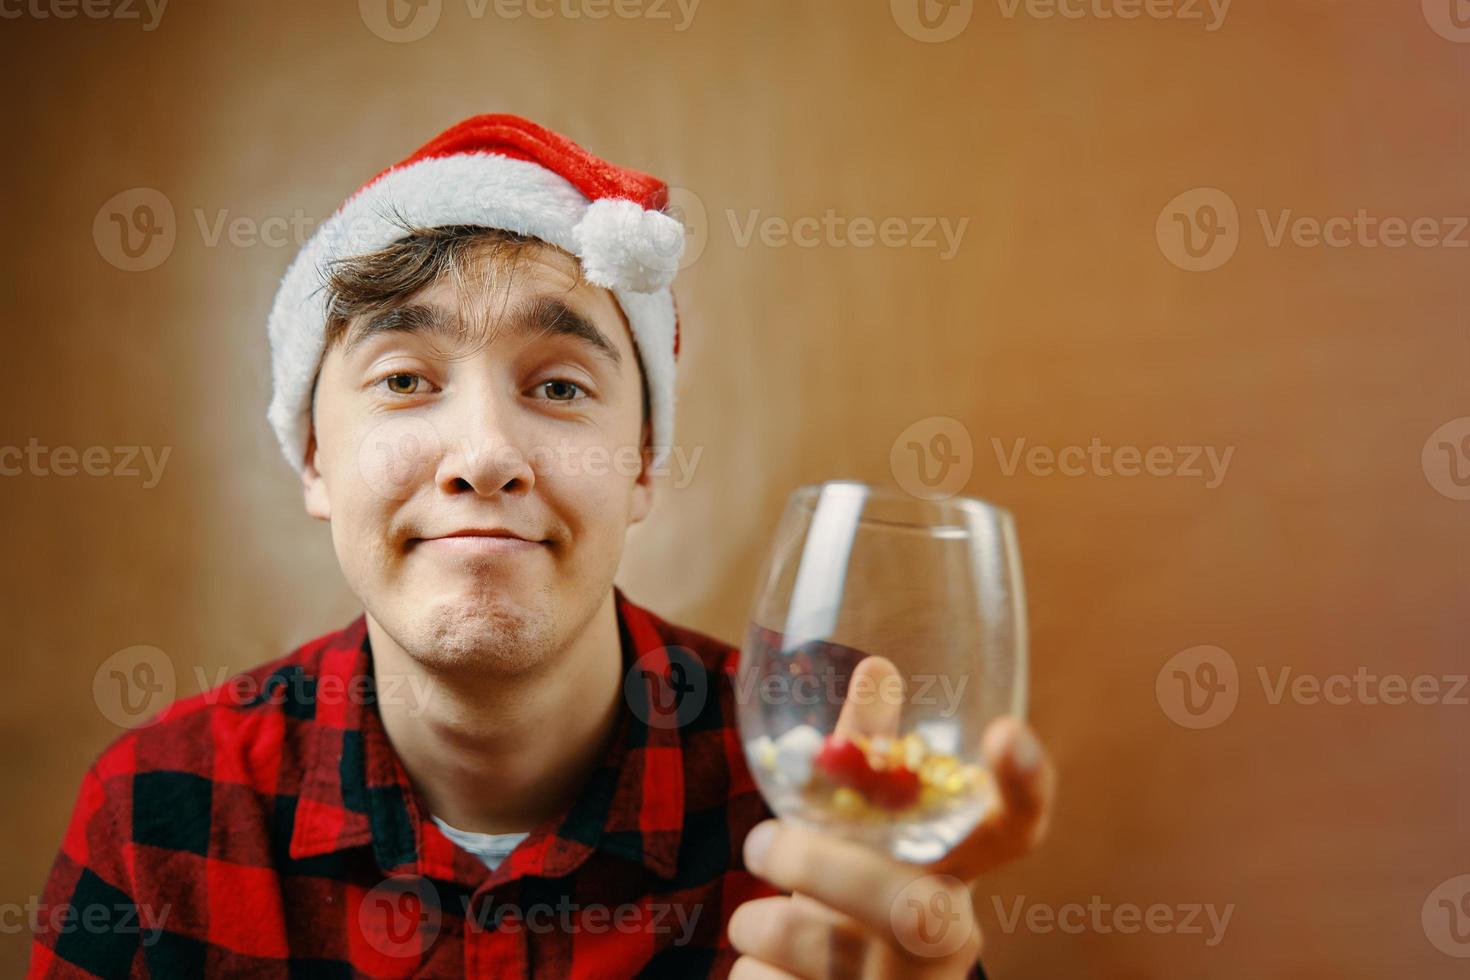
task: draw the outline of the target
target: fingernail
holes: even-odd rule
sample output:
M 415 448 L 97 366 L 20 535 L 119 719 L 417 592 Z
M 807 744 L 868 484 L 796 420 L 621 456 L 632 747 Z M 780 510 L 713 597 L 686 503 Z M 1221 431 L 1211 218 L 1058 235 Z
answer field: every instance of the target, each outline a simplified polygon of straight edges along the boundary
M 1039 743 L 1031 732 L 1026 727 L 1019 727 L 1012 746 L 1012 757 L 1016 766 L 1020 771 L 1029 773 L 1037 770 L 1041 761 L 1041 751 Z
M 761 870 L 765 856 L 777 831 L 776 821 L 772 820 L 767 820 L 754 827 L 747 836 L 744 845 L 744 857 L 747 868 L 753 871 Z

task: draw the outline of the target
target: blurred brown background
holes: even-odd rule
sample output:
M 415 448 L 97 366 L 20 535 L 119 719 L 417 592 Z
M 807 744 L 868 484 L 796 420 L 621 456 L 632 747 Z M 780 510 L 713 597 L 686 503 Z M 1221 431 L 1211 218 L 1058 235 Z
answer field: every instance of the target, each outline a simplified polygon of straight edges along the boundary
M 1234 3 L 1070 0 L 1068 18 L 1037 2 L 757 2 L 644 0 L 598 20 L 599 0 L 431 0 L 402 31 L 389 24 L 385 0 L 106 6 L 100 18 L 56 0 L 27 0 L 0 19 L 5 106 L 3 348 L 11 366 L 0 446 L 48 452 L 1 457 L 8 674 L 0 690 L 5 745 L 0 973 L 18 974 L 28 954 L 19 908 L 39 891 L 87 763 L 120 731 L 93 682 L 111 655 L 139 644 L 162 650 L 181 696 L 344 623 L 358 611 L 263 419 L 270 385 L 264 323 L 275 284 L 303 236 L 359 183 L 455 120 L 482 111 L 517 111 L 673 184 L 701 251 L 677 286 L 684 319 L 678 443 L 702 456 L 685 486 L 667 480 L 650 524 L 634 530 L 620 580 L 633 598 L 676 620 L 737 641 L 767 536 L 791 487 L 839 475 L 888 483 L 919 478 L 905 445 L 949 431 L 959 487 L 1013 508 L 1020 527 L 1033 630 L 1032 716 L 1059 761 L 1064 781 L 1052 839 L 1041 852 L 995 876 L 985 955 L 994 977 L 1462 977 L 1470 950 L 1467 826 L 1466 695 L 1452 680 L 1465 672 L 1470 446 L 1467 321 L 1469 10 L 1455 0 Z M 1204 644 L 1222 648 L 1236 667 L 1233 714 L 1189 716 L 1169 658 Z M 1382 704 L 1372 680 L 1338 704 L 1271 693 L 1284 669 L 1330 684 L 1333 674 L 1438 678 L 1434 703 Z M 1128 477 L 1090 461 L 1077 476 L 1011 457 L 1021 447 L 1160 448 L 1150 472 Z M 1120 933 L 1118 907 L 1168 906 L 1174 927 Z M 1193 902 L 1232 912 L 1222 937 L 1178 929 Z M 1231 455 L 1223 474 L 1169 475 L 1191 463 L 1191 446 Z M 1293 220 L 1358 216 L 1322 245 Z M 156 481 L 140 454 L 129 477 L 118 446 L 170 452 Z M 129 257 L 116 221 L 164 231 Z M 56 447 L 108 449 L 74 477 Z M 891 220 L 887 245 L 852 219 Z

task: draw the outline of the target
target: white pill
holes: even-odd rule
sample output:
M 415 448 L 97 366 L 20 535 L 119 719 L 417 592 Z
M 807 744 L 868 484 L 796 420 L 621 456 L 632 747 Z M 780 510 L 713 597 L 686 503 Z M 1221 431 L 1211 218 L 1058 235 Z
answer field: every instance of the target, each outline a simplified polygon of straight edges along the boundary
M 775 765 L 780 778 L 789 785 L 799 787 L 805 785 L 810 779 L 813 759 L 823 743 L 823 736 L 811 725 L 799 725 L 782 734 L 775 742 L 776 752 Z

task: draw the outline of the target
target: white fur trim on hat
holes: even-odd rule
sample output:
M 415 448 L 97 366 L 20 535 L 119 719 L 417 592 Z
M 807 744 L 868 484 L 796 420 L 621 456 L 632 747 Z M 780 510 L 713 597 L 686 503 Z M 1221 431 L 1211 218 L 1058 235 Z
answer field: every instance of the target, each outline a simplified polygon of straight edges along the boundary
M 387 172 L 351 198 L 308 240 L 283 277 L 268 321 L 274 391 L 268 416 L 286 459 L 299 472 L 303 469 L 311 422 L 310 397 L 326 341 L 326 274 L 331 262 L 384 248 L 403 237 L 403 223 L 416 227 L 479 225 L 536 237 L 578 257 L 588 282 L 611 289 L 628 319 L 648 384 L 655 464 L 662 464 L 673 440 L 675 311 L 670 286 L 683 250 L 684 228 L 677 219 L 626 200 L 590 201 L 566 179 L 534 163 L 489 152 L 426 159 Z

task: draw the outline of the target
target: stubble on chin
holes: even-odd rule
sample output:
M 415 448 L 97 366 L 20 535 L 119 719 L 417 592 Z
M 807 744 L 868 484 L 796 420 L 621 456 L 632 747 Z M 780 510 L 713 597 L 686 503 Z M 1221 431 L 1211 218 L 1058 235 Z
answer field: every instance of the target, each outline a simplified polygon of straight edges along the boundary
M 400 644 L 409 655 L 431 669 L 469 672 L 490 675 L 524 672 L 546 661 L 557 646 L 554 620 L 549 611 L 549 596 L 538 594 L 525 604 L 501 596 L 488 594 L 472 601 L 461 599 L 416 612 L 408 611 L 409 616 L 418 621 L 411 624 Z

